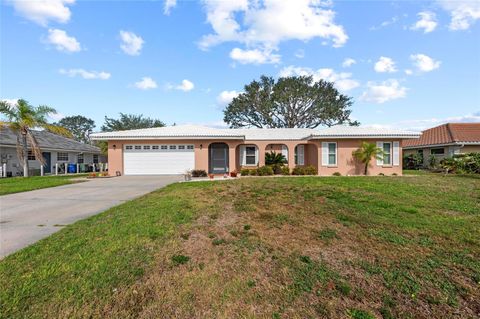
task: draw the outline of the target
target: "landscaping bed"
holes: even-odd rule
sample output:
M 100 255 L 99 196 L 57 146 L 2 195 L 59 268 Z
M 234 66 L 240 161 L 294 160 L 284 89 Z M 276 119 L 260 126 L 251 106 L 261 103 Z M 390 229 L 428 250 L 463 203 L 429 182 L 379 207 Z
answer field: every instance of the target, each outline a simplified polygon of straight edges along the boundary
M 480 179 L 429 174 L 421 176 L 397 177 L 347 177 L 247 178 L 215 183 L 204 182 L 175 184 L 66 227 L 57 233 L 4 259 L 0 264 L 0 317 L 11 318 L 24 317 L 163 318 L 170 317 L 193 318 L 318 318 L 475 318 L 480 312 Z

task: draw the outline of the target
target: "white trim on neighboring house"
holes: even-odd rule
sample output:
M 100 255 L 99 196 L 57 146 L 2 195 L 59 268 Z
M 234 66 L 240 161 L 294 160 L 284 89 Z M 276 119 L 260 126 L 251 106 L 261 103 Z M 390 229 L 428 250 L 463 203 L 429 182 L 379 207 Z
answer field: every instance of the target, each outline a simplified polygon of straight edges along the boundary
M 464 147 L 462 146 L 480 145 L 480 142 L 453 142 L 455 143 L 435 144 L 424 145 L 412 146 L 403 146 L 402 148 L 405 150 L 420 149 L 433 148 L 442 147 L 453 146 L 457 146 Z
M 75 150 L 65 149 L 57 149 L 40 147 L 41 151 L 44 152 L 62 152 L 77 153 L 96 154 L 102 155 L 102 153 L 100 152 L 95 152 L 90 150 L 86 151 Z M 0 144 L 0 148 L 1 147 L 13 148 L 16 149 L 16 145 L 6 144 Z

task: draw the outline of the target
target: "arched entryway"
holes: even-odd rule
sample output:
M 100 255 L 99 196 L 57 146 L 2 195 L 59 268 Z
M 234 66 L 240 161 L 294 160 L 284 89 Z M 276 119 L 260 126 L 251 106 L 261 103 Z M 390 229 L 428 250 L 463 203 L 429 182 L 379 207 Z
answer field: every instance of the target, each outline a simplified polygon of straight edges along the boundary
M 285 163 L 288 163 L 288 157 L 289 159 L 288 150 L 288 146 L 284 144 L 268 144 L 265 149 L 266 154 L 269 153 L 275 153 L 284 155 Z M 268 158 L 265 158 L 265 162 L 267 159 Z
M 209 173 L 214 174 L 223 174 L 228 173 L 229 169 L 229 148 L 227 144 L 223 143 L 213 143 L 209 145 Z

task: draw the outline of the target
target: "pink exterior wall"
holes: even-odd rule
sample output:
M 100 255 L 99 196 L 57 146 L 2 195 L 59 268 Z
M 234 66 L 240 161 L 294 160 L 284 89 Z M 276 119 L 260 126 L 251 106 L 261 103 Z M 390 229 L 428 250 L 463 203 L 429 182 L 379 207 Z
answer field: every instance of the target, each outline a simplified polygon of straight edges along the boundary
M 369 140 L 361 139 L 339 139 L 335 140 L 288 141 L 250 141 L 228 140 L 139 140 L 131 141 L 113 140 L 108 142 L 109 175 L 115 176 L 117 171 L 123 175 L 123 152 L 124 144 L 193 144 L 195 148 L 195 168 L 204 170 L 208 172 L 209 156 L 208 152 L 210 143 L 224 143 L 228 145 L 229 149 L 229 171 L 240 170 L 241 168 L 239 161 L 239 145 L 257 145 L 259 156 L 259 166 L 265 165 L 265 153 L 271 150 L 270 144 L 274 144 L 273 150 L 281 153 L 281 144 L 286 145 L 288 149 L 288 166 L 291 168 L 295 167 L 294 154 L 294 150 L 297 145 L 305 144 L 305 165 L 314 165 L 318 170 L 320 175 L 331 175 L 336 172 L 346 175 L 362 175 L 364 165 L 353 160 L 352 152 L 358 148 L 363 140 L 373 143 L 377 141 L 394 142 L 390 140 L 374 139 Z M 321 166 L 321 155 L 322 157 L 321 145 L 321 141 L 337 143 L 337 166 L 333 167 Z M 377 175 L 381 173 L 388 175 L 395 173 L 401 176 L 402 172 L 402 153 L 400 149 L 400 166 L 377 166 L 375 160 L 372 160 L 369 170 L 369 175 Z

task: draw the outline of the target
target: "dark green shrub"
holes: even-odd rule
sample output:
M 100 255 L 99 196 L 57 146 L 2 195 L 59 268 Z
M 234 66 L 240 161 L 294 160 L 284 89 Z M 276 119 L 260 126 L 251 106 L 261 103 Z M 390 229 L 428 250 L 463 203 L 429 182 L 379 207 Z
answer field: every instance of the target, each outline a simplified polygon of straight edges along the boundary
M 265 154 L 265 164 L 268 165 L 282 165 L 286 163 L 287 161 L 284 155 L 280 153 L 277 153 L 273 151 L 270 152 Z
M 207 172 L 204 170 L 192 170 L 191 173 L 192 177 L 207 177 Z
M 340 176 L 343 175 L 339 172 L 335 172 L 331 175 L 336 176 Z
M 475 174 L 480 174 L 480 153 L 470 153 L 466 154 L 455 155 L 452 157 L 445 158 L 440 161 L 440 165 L 442 169 L 444 169 L 446 173 L 453 172 L 459 174 L 468 174 L 466 173 Z
M 255 169 L 250 169 L 249 171 L 249 175 L 252 176 L 258 176 L 258 171 L 255 167 Z
M 270 166 L 273 170 L 274 174 L 277 175 L 281 174 L 282 172 L 283 166 L 284 168 L 283 164 L 274 164 L 272 165 L 267 165 Z
M 423 156 L 417 153 L 415 154 L 405 155 L 403 159 L 403 168 L 406 169 L 412 169 L 416 170 L 420 169 L 423 165 Z
M 307 165 L 309 166 L 299 166 L 295 167 L 292 171 L 292 175 L 316 175 L 318 174 L 317 169 L 316 167 L 312 165 Z
M 305 168 L 302 166 L 298 166 L 294 168 L 293 169 L 291 173 L 293 175 L 305 175 Z
M 265 176 L 274 175 L 274 172 L 271 166 L 262 166 L 257 169 L 257 172 L 258 176 Z

